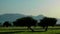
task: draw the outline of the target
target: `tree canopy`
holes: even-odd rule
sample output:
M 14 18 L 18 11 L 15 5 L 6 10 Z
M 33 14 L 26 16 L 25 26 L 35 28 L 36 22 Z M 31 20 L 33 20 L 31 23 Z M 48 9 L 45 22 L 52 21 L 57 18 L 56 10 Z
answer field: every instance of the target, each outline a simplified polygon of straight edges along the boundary
M 56 18 L 50 18 L 46 17 L 41 20 L 39 25 L 44 26 L 54 26 L 56 24 L 57 20 Z
M 37 21 L 33 19 L 33 18 L 29 16 L 30 17 L 25 17 L 17 19 L 15 22 L 13 22 L 14 25 L 19 26 L 35 26 L 37 22 Z

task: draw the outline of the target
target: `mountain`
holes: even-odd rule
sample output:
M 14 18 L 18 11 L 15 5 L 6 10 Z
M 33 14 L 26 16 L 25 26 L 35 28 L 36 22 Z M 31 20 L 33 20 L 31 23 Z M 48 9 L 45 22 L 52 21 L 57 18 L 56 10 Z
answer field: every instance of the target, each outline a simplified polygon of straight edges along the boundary
M 0 15 L 0 23 L 2 23 L 2 24 L 6 21 L 12 22 L 19 18 L 26 17 L 28 15 L 18 14 L 2 14 L 4 15 Z M 33 18 L 39 22 L 40 20 L 41 18 L 42 20 L 44 16 L 43 15 L 39 15 L 37 16 L 32 16 Z
M 55 24 L 60 24 L 60 19 L 57 19 L 57 23 Z
M 32 17 L 37 20 L 38 20 L 42 19 L 46 16 L 40 15 Z
M 37 20 L 39 23 L 40 21 L 40 20 L 44 18 L 45 17 L 47 17 L 43 15 L 40 15 L 32 17 Z M 60 24 L 60 19 L 56 18 L 57 20 L 56 24 Z
M 8 21 L 12 22 L 16 20 L 17 18 L 21 18 L 26 16 L 27 15 L 17 14 L 2 14 L 4 15 L 0 15 L 0 24 L 2 21 L 2 23 L 6 21 Z
M 33 18 L 39 22 L 41 22 L 39 21 L 45 17 L 46 16 L 40 15 L 36 16 L 33 16 Z
M 19 18 L 26 17 L 28 15 L 18 14 L 2 14 L 4 15 L 0 15 L 0 23 L 4 23 L 6 21 L 12 22 Z M 45 17 L 46 16 L 42 15 L 37 15 L 39 16 L 32 16 L 33 18 L 39 22 L 41 22 L 39 21 Z M 58 24 L 60 24 L 60 19 L 56 19 L 58 20 L 57 23 Z

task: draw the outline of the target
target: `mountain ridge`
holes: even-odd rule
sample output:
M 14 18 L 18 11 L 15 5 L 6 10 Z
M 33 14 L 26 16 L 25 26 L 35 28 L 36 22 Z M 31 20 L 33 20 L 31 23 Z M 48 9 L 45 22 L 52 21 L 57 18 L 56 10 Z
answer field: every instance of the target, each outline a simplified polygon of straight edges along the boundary
M 2 14 L 4 15 L 0 15 L 0 23 L 2 23 L 6 21 L 8 21 L 12 22 L 19 18 L 26 17 L 28 15 L 20 14 Z M 40 15 L 36 16 L 31 16 L 39 22 L 39 20 L 43 19 L 45 16 L 43 15 Z M 59 18 L 57 24 L 60 24 L 60 20 Z

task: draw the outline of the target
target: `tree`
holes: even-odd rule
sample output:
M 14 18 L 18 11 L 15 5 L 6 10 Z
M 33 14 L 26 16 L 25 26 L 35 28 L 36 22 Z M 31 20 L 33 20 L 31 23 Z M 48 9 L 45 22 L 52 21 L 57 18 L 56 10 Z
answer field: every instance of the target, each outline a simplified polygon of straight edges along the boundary
M 6 26 L 7 27 L 12 25 L 7 21 L 6 20 L 3 24 L 3 26 Z
M 42 20 L 40 20 L 40 23 L 38 23 L 39 26 L 42 26 L 43 28 L 45 28 L 45 31 L 47 31 L 48 28 L 48 26 L 54 26 L 56 23 L 57 22 L 57 19 L 56 18 L 48 18 L 48 17 L 43 18 Z M 46 27 L 46 28 L 45 28 Z
M 18 19 L 14 22 L 12 23 L 16 26 L 27 26 L 29 30 L 30 28 L 33 32 L 34 30 L 30 27 L 32 26 L 36 26 L 37 21 L 33 19 L 34 18 L 27 16 L 29 17 L 18 18 L 20 19 Z

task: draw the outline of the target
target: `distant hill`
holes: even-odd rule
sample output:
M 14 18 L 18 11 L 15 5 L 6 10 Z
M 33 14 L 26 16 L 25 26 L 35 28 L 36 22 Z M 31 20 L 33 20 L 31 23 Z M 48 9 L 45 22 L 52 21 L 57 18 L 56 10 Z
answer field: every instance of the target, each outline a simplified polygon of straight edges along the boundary
M 24 16 L 26 15 L 18 14 L 2 14 L 4 15 L 0 15 L 0 22 L 2 22 L 2 23 L 6 21 L 10 21 L 10 22 L 14 21 L 18 18 L 26 17 Z
M 28 15 L 18 14 L 2 14 L 4 15 L 0 15 L 0 23 L 4 23 L 6 21 L 12 22 L 19 18 L 26 17 Z M 43 19 L 45 16 L 41 15 L 37 15 L 39 16 L 32 16 L 33 18 L 39 22 L 39 20 Z M 57 23 L 58 24 L 60 24 L 60 19 L 56 19 L 58 20 Z
M 55 24 L 60 24 L 60 19 L 57 19 L 57 23 Z
M 40 15 L 32 17 L 37 20 L 38 20 L 42 19 L 46 16 Z
M 36 16 L 33 16 L 33 18 L 39 22 L 41 22 L 39 21 L 45 17 L 46 16 L 40 15 Z
M 26 17 L 26 15 L 20 14 L 2 14 L 4 15 L 0 15 L 0 22 L 10 21 L 14 21 L 18 18 Z M 32 16 L 34 19 L 39 20 L 43 18 L 45 16 L 41 15 L 37 15 L 39 16 Z

